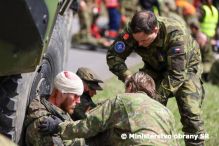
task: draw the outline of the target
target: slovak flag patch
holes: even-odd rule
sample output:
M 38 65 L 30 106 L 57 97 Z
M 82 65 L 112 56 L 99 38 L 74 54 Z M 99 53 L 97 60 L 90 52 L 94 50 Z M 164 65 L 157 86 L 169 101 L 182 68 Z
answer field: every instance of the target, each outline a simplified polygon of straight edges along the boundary
M 173 48 L 172 50 L 173 54 L 180 53 L 181 52 L 181 48 Z

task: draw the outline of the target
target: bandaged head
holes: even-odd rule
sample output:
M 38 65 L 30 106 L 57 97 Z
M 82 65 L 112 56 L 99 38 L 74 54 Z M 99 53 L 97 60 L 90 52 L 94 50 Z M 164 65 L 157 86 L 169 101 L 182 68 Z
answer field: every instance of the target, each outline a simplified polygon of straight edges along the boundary
M 61 72 L 57 75 L 56 76 L 54 80 L 54 87 L 60 91 L 60 92 L 65 93 L 72 93 L 77 95 L 80 96 L 82 95 L 84 89 L 82 80 L 74 73 L 69 71 L 63 71 Z

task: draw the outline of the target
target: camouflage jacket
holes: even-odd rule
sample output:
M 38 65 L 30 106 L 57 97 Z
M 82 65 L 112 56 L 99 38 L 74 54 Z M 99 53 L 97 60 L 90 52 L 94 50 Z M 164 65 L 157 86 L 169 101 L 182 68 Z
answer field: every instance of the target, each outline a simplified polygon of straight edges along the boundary
M 50 146 L 54 145 L 63 146 L 61 145 L 68 146 L 73 145 L 75 141 L 71 140 L 62 140 L 59 135 L 47 136 L 41 134 L 38 130 L 39 130 L 38 127 L 39 123 L 45 119 L 47 117 L 52 115 L 50 111 L 47 110 L 47 109 L 37 98 L 35 99 L 33 99 L 28 108 L 27 115 L 25 120 L 26 130 L 26 138 L 25 136 L 26 143 L 27 145 L 38 146 Z M 67 121 L 72 121 L 70 116 L 65 112 L 59 108 L 54 105 L 53 105 L 47 101 L 48 104 L 60 114 L 64 116 Z
M 72 117 L 74 121 L 77 120 L 85 119 L 86 118 L 86 114 L 85 113 L 89 110 L 87 109 L 92 109 L 97 106 L 96 105 L 95 103 L 94 103 L 89 95 L 85 93 L 84 92 L 80 98 L 80 104 L 77 104 L 74 110 L 74 112 L 72 116 Z
M 199 78 L 202 71 L 200 50 L 197 43 L 191 36 L 184 25 L 173 19 L 162 17 L 158 17 L 158 24 L 159 30 L 158 34 L 156 38 L 152 44 L 146 48 L 139 46 L 132 36 L 132 32 L 129 26 L 125 27 L 123 31 L 118 38 L 112 45 L 109 49 L 107 53 L 107 63 L 110 70 L 122 80 L 124 81 L 125 77 L 132 74 L 127 68 L 125 62 L 126 58 L 133 52 L 135 52 L 142 57 L 144 64 L 143 70 L 152 76 L 155 81 L 160 79 L 161 81 L 159 85 L 158 92 L 163 96 L 174 95 L 179 88 L 187 78 L 189 73 L 193 73 L 198 75 Z
M 107 145 L 120 146 L 145 145 L 174 146 L 178 145 L 176 139 L 165 139 L 141 138 L 132 138 L 132 136 L 146 135 L 172 135 L 175 133 L 174 129 L 175 123 L 174 118 L 172 114 L 168 109 L 158 102 L 152 99 L 145 94 L 141 93 L 124 93 L 126 94 L 117 95 L 114 99 L 110 100 L 106 100 L 102 105 L 99 105 L 88 113 L 86 119 L 73 122 L 64 122 L 59 124 L 60 131 L 62 139 L 70 139 L 79 137 L 88 138 L 92 137 L 102 132 L 106 131 L 110 131 L 106 140 L 104 140 Z

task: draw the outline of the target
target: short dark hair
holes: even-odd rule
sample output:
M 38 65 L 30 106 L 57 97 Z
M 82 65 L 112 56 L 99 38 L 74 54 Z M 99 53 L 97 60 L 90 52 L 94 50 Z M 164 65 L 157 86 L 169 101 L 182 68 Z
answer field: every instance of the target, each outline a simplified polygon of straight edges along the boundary
M 144 11 L 139 11 L 135 13 L 135 14 L 132 18 L 130 25 L 132 32 L 133 33 L 143 32 L 147 34 L 148 34 L 152 33 L 153 29 L 158 25 L 158 22 L 156 17 L 154 13 L 150 11 L 148 11 L 142 10 Z
M 154 97 L 156 93 L 156 88 L 155 90 L 156 86 L 155 83 L 151 76 L 150 77 L 147 73 L 140 71 L 134 74 L 129 78 L 126 80 L 125 85 L 127 88 L 131 83 L 132 87 L 131 92 L 136 92 L 140 91 L 145 92 L 148 96 L 153 97 Z

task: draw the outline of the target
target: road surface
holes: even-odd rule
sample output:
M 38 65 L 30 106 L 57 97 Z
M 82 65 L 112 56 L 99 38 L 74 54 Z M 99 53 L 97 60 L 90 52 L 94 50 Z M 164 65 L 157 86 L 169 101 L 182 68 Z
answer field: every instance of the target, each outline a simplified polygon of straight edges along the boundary
M 106 51 L 99 51 L 81 50 L 77 49 L 73 48 L 75 49 L 70 49 L 68 55 L 68 61 L 66 65 L 66 69 L 71 71 L 76 72 L 79 67 L 86 67 L 90 68 L 95 71 L 96 74 L 103 80 L 105 80 L 110 78 L 114 75 L 109 71 L 106 61 Z M 135 54 L 133 54 L 127 58 L 126 62 L 128 67 L 134 66 L 135 65 L 141 62 L 141 58 L 137 55 Z

